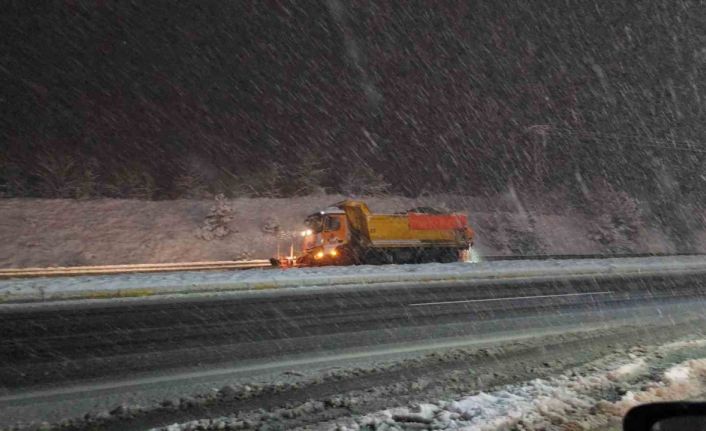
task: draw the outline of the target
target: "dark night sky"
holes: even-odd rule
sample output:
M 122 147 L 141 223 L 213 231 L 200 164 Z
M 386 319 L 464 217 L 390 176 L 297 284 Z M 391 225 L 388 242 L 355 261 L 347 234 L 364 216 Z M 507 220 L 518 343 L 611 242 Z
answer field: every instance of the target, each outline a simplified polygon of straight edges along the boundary
M 704 167 L 703 153 L 664 149 L 670 145 L 688 146 L 705 135 L 706 11 L 697 1 L 492 1 L 396 2 L 327 0 L 306 2 L 172 1 L 121 2 L 68 0 L 52 2 L 6 2 L 0 21 L 1 144 L 0 181 L 6 195 L 71 195 L 76 185 L 90 182 L 90 195 L 131 195 L 125 188 L 149 185 L 151 197 L 172 197 L 181 194 L 179 179 L 191 178 L 212 190 L 248 189 L 271 194 L 258 188 L 269 177 L 302 179 L 307 171 L 324 172 L 315 179 L 334 192 L 344 177 L 381 176 L 398 192 L 414 194 L 424 191 L 483 191 L 504 189 L 510 181 L 548 188 L 571 182 L 577 171 L 589 176 L 605 176 L 627 188 L 645 186 L 656 170 L 678 170 L 677 176 L 698 178 Z M 275 182 L 269 185 L 280 194 L 299 193 L 306 188 Z M 681 184 L 686 192 L 704 185 L 695 180 Z

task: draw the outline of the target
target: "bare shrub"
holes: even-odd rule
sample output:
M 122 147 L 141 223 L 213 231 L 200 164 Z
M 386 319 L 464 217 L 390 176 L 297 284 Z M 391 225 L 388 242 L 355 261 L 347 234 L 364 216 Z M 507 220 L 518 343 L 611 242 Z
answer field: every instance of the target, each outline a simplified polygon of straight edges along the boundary
M 643 221 L 638 201 L 626 192 L 614 188 L 611 184 L 604 180 L 594 181 L 590 192 L 586 198 L 587 211 L 592 217 L 592 223 L 589 229 L 590 238 L 604 245 L 609 245 L 619 248 L 630 248 L 630 243 L 636 239 L 643 225 Z
M 177 196 L 182 198 L 195 199 L 213 198 L 212 189 L 215 177 L 212 166 L 197 158 L 191 158 L 184 159 L 180 164 L 180 169 L 181 173 L 177 175 L 174 181 L 174 188 Z
M 111 197 L 122 198 L 144 199 L 148 200 L 153 198 L 157 191 L 157 187 L 153 178 L 147 171 L 138 166 L 124 167 L 113 173 L 108 179 L 105 189 L 107 195 Z
M 510 239 L 508 242 L 508 248 L 512 251 L 513 255 L 528 256 L 542 254 L 544 251 L 544 247 L 534 231 L 521 230 L 507 229 L 507 234 Z
M 282 197 L 281 183 L 284 176 L 282 166 L 275 162 L 264 167 L 245 174 L 236 174 L 226 171 L 228 177 L 224 187 L 230 196 L 245 197 L 260 197 L 273 198 Z
M 65 156 L 50 154 L 44 154 L 38 158 L 33 174 L 37 177 L 38 181 L 37 186 L 37 190 L 42 197 L 71 197 L 71 191 L 75 185 L 73 184 L 76 173 L 76 165 L 73 159 L 69 156 Z
M 230 196 L 275 198 L 312 195 L 327 193 L 324 184 L 328 171 L 312 158 L 308 157 L 291 167 L 275 162 L 269 163 L 264 166 L 237 174 L 228 171 L 224 171 L 225 177 L 223 183 L 224 191 Z
M 342 193 L 347 196 L 380 196 L 389 194 L 391 185 L 384 180 L 383 176 L 375 172 L 367 166 L 363 166 L 356 170 L 345 175 L 341 181 L 339 187 Z
M 7 160 L 2 157 L 0 153 L 0 197 L 13 197 L 26 196 L 29 194 L 27 184 L 27 180 L 21 169 L 18 165 Z
M 221 239 L 229 235 L 233 230 L 230 225 L 235 212 L 222 193 L 215 196 L 215 202 L 206 218 L 202 226 L 197 229 L 196 234 L 197 238 L 209 241 L 216 239 Z
M 508 240 L 508 248 L 512 251 L 513 255 L 533 255 L 542 254 L 545 248 L 543 243 L 536 233 L 535 229 L 536 225 L 534 217 L 530 214 L 506 220 L 505 229 Z
M 323 184 L 328 173 L 328 169 L 322 166 L 320 161 L 312 156 L 306 156 L 299 163 L 288 171 L 280 170 L 287 175 L 280 178 L 282 182 L 281 188 L 284 192 L 285 196 L 303 196 L 315 194 L 325 194 L 326 190 Z
M 90 161 L 78 164 L 71 156 L 51 153 L 46 153 L 39 156 L 32 173 L 36 180 L 34 192 L 43 197 L 50 198 L 88 198 L 97 194 L 97 179 L 95 163 Z
M 281 230 L 280 224 L 277 218 L 273 216 L 269 216 L 265 218 L 265 219 L 262 225 L 261 224 L 261 229 L 263 233 L 272 235 L 277 236 Z
M 186 173 L 177 177 L 174 184 L 176 189 L 177 194 L 179 197 L 191 199 L 200 199 L 209 196 L 209 191 L 202 177 L 190 173 Z

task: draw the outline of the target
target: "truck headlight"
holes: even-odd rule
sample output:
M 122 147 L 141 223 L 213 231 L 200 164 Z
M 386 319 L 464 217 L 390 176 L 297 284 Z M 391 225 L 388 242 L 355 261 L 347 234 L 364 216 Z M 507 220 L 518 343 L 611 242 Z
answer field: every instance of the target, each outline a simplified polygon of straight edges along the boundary
M 316 253 L 315 256 L 316 259 L 322 259 L 324 256 L 324 252 L 322 251 L 320 251 Z
M 338 255 L 338 251 L 335 249 L 334 249 L 330 251 L 330 255 L 333 257 L 336 257 Z

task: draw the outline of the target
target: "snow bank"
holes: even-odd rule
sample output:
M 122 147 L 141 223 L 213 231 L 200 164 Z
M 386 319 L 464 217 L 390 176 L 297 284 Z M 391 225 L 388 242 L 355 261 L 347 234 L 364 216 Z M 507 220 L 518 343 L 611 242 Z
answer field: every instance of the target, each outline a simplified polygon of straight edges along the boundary
M 206 272 L 184 272 L 149 274 L 129 274 L 98 276 L 0 280 L 0 301 L 9 302 L 41 301 L 73 299 L 151 296 L 158 295 L 271 289 L 276 288 L 335 287 L 393 283 L 466 282 L 493 279 L 515 280 L 542 277 L 552 278 L 644 275 L 698 271 L 706 271 L 706 256 L 679 256 L 673 257 L 624 258 L 573 260 L 525 261 L 503 261 L 471 263 L 367 266 L 361 266 Z
M 430 429 L 460 429 L 470 431 L 486 431 L 516 429 L 601 429 L 619 424 L 625 413 L 635 405 L 647 402 L 676 400 L 694 398 L 706 392 L 706 358 L 689 360 L 667 368 L 652 380 L 648 368 L 655 366 L 667 349 L 658 349 L 657 354 L 642 358 L 629 355 L 626 362 L 584 375 L 576 373 L 545 379 L 536 379 L 521 385 L 509 385 L 493 392 L 483 392 L 455 401 L 439 401 L 421 406 L 392 408 L 357 418 L 354 424 L 345 425 L 341 429 L 376 429 L 401 427 L 410 422 L 428 424 Z M 606 398 L 607 394 L 619 394 L 622 390 L 625 394 L 612 400 Z M 635 388 L 625 392 L 623 388 Z
M 619 367 L 611 372 L 607 373 L 606 377 L 611 380 L 615 381 L 619 381 L 637 375 L 646 371 L 647 369 L 647 365 L 643 359 L 637 359 L 635 362 L 629 363 Z
M 663 373 L 661 381 L 651 382 L 644 385 L 640 390 L 628 391 L 618 402 L 612 403 L 599 402 L 597 405 L 600 411 L 607 415 L 622 417 L 633 407 L 640 404 L 652 402 L 686 400 L 703 397 L 706 392 L 706 358 L 689 360 L 671 367 Z
M 533 429 L 539 429 L 559 419 L 579 410 L 587 411 L 596 402 L 588 396 L 571 387 L 572 380 L 559 378 L 550 380 L 537 379 L 520 386 L 509 386 L 494 392 L 484 392 L 455 401 L 440 401 L 434 404 L 429 404 L 422 410 L 424 423 L 432 424 L 431 429 L 461 429 L 470 431 L 514 429 L 520 425 L 531 425 Z M 392 425 L 402 422 L 415 422 L 411 420 L 400 420 L 400 418 L 409 418 L 419 407 L 390 409 L 362 417 L 357 421 L 360 426 L 375 429 L 380 428 L 383 424 Z

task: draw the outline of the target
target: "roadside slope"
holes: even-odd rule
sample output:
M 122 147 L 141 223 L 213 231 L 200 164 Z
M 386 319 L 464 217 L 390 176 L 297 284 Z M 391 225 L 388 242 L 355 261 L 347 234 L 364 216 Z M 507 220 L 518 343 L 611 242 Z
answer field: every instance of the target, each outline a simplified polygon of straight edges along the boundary
M 0 199 L 0 267 L 5 268 L 226 260 L 268 258 L 276 253 L 275 226 L 284 232 L 300 231 L 304 216 L 344 198 L 333 194 L 283 199 L 243 198 L 228 201 L 234 212 L 229 226 L 231 233 L 223 238 L 207 241 L 196 236 L 214 202 L 203 200 L 150 201 L 103 199 L 86 201 L 35 199 Z M 536 204 L 532 208 L 503 195 L 493 199 L 462 196 L 439 196 L 415 199 L 391 196 L 366 199 L 372 209 L 380 212 L 401 211 L 420 206 L 430 206 L 469 213 L 471 226 L 476 230 L 478 250 L 483 254 L 507 255 L 516 254 L 601 254 L 615 252 L 616 248 L 639 253 L 669 253 L 679 249 L 661 230 L 645 224 L 631 241 L 605 244 L 598 242 L 591 231 L 596 223 L 578 210 Z M 698 239 L 706 236 L 702 229 L 693 243 L 703 248 L 706 242 Z

